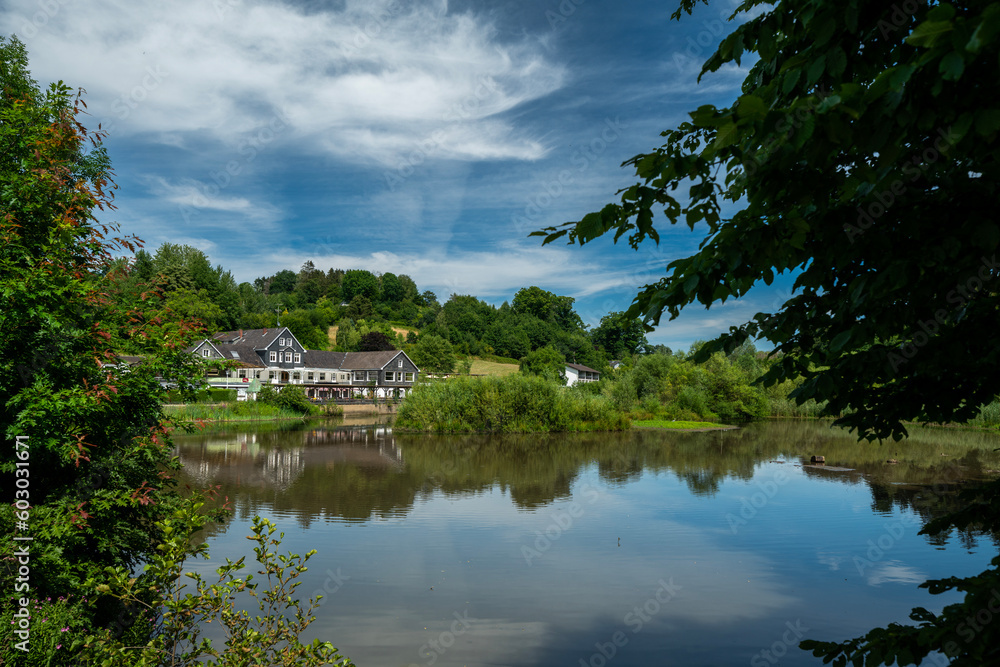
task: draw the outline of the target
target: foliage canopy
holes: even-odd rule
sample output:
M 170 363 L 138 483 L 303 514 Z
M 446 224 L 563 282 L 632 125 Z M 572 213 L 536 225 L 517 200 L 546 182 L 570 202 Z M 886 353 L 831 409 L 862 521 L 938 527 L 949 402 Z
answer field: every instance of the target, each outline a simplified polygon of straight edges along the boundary
M 997 67 L 1000 5 L 984 1 L 941 3 L 805 0 L 746 0 L 734 12 L 742 21 L 704 65 L 702 75 L 756 57 L 739 95 L 728 107 L 703 106 L 690 113 L 691 120 L 663 133 L 665 144 L 624 163 L 634 169 L 639 182 L 621 191 L 620 200 L 563 227 L 534 232 L 548 243 L 562 237 L 582 245 L 610 232 L 635 247 L 647 239 L 659 243 L 655 212 L 706 234 L 697 254 L 669 263 L 666 277 L 640 291 L 629 312 L 652 325 L 696 302 L 707 306 L 745 295 L 756 283 L 772 284 L 776 274 L 795 274 L 794 292 L 775 313 L 760 313 L 703 349 L 703 354 L 732 350 L 755 336 L 772 341 L 781 357 L 764 378 L 766 385 L 804 375 L 796 399 L 827 401 L 827 412 L 870 439 L 905 436 L 904 420 L 966 421 L 1000 389 L 1000 351 L 982 336 L 1000 328 L 997 287 L 1000 229 L 996 217 L 1000 119 Z M 683 0 L 674 17 L 693 12 L 698 0 Z

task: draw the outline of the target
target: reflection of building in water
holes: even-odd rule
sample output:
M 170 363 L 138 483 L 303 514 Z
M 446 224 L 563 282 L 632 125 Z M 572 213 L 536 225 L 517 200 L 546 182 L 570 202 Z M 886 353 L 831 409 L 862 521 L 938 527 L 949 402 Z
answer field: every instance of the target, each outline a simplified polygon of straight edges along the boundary
M 365 468 L 402 470 L 403 456 L 389 427 L 342 428 L 273 433 L 242 433 L 206 436 L 198 439 L 179 438 L 178 453 L 186 473 L 196 485 L 205 487 L 221 483 L 238 487 L 252 487 L 274 491 L 286 491 L 302 474 L 307 465 L 322 465 L 328 468 L 338 465 L 351 465 Z
M 362 428 L 319 429 L 305 432 L 304 444 L 308 446 L 342 445 L 333 451 L 323 451 L 322 462 L 344 463 L 372 467 L 386 467 L 401 468 L 403 464 L 402 452 L 396 444 L 391 428 L 378 426 Z M 310 463 L 318 461 L 310 455 Z

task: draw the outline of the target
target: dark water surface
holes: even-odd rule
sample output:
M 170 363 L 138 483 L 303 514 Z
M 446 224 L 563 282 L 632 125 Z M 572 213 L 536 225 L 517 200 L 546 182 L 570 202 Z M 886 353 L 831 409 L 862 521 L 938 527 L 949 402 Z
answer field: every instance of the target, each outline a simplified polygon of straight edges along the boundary
M 187 476 L 197 484 L 218 484 L 234 502 L 235 515 L 208 536 L 213 559 L 191 566 L 207 574 L 227 557 L 254 556 L 246 536 L 255 513 L 272 519 L 286 535 L 280 551 L 318 550 L 299 590 L 304 596 L 326 595 L 307 636 L 328 639 L 359 665 L 593 665 L 813 665 L 822 663 L 794 646 L 802 638 L 845 639 L 887 622 L 907 622 L 908 610 L 919 605 L 935 611 L 959 598 L 955 595 L 931 596 L 917 585 L 929 578 L 972 575 L 987 568 L 998 547 L 990 536 L 955 533 L 931 537 L 916 534 L 925 521 L 948 507 L 955 484 L 996 475 L 1000 437 L 987 433 L 916 429 L 908 442 L 871 446 L 821 423 L 778 422 L 728 432 L 686 433 L 648 431 L 614 434 L 503 437 L 400 435 L 383 426 L 312 426 L 295 430 L 258 430 L 176 438 Z M 807 464 L 814 453 L 826 456 L 826 469 Z

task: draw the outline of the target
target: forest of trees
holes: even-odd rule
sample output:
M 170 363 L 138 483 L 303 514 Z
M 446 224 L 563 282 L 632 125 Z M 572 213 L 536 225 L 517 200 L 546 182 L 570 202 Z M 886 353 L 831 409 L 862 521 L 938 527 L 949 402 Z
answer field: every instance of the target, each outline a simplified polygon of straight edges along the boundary
M 190 246 L 165 243 L 153 252 L 138 250 L 129 270 L 114 278 L 117 298 L 128 301 L 152 290 L 164 309 L 165 318 L 181 316 L 202 321 L 208 332 L 286 325 L 306 348 L 351 351 L 406 349 L 422 368 L 447 372 L 454 369 L 456 355 L 497 357 L 515 361 L 546 347 L 566 360 L 606 371 L 609 361 L 652 350 L 639 320 L 611 312 L 591 330 L 574 310 L 574 299 L 531 286 L 520 290 L 498 308 L 472 295 L 451 295 L 442 305 L 433 291 L 421 291 L 411 276 L 362 270 L 320 269 L 308 260 L 296 272 L 290 269 L 238 284 L 230 271 L 219 265 L 213 266 L 203 251 Z M 126 351 L 141 353 L 145 342 L 137 337 Z

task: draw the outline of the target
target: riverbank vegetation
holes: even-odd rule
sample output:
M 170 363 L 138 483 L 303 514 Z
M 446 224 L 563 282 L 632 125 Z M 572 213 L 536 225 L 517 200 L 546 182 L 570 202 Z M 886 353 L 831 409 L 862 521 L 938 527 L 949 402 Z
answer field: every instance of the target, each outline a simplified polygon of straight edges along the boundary
M 407 431 L 518 433 L 576 431 L 614 431 L 628 429 L 629 419 L 604 397 L 562 387 L 543 378 L 513 374 L 508 376 L 483 378 L 457 377 L 447 381 L 419 386 L 410 393 L 400 408 L 394 425 L 397 430 Z
M 0 586 L 6 592 L 0 614 L 4 635 L 0 650 L 0 664 L 55 667 L 85 664 L 117 665 L 176 665 L 178 645 L 195 636 L 204 611 L 240 624 L 243 616 L 231 594 L 244 584 L 230 578 L 231 588 L 199 588 L 196 598 L 184 594 L 181 573 L 186 558 L 205 554 L 205 546 L 190 542 L 201 517 L 220 518 L 196 497 L 177 491 L 179 465 L 169 435 L 174 422 L 163 410 L 163 380 L 190 396 L 201 386 L 206 368 L 185 349 L 205 331 L 184 293 L 166 299 L 157 284 L 122 289 L 134 277 L 121 256 L 135 251 L 142 242 L 95 218 L 95 211 L 112 211 L 113 175 L 100 132 L 90 132 L 78 121 L 85 108 L 82 97 L 60 81 L 43 92 L 29 74 L 26 49 L 18 39 L 0 36 L 0 204 L 0 291 L 5 297 L 0 313 L 0 424 L 7 447 L 0 448 L 0 486 L 6 493 L 0 508 Z M 282 650 L 294 665 L 327 664 L 321 660 L 337 657 L 331 645 L 319 642 L 303 647 L 296 639 L 309 610 L 295 624 L 273 623 L 261 633 L 236 632 L 212 664 L 272 663 Z M 267 600 L 283 601 L 288 590 L 282 568 L 292 561 L 296 576 L 305 569 L 296 556 L 275 565 L 270 525 L 259 524 L 262 562 L 275 588 L 257 593 Z M 143 354 L 143 363 L 120 369 L 116 356 L 125 351 Z

